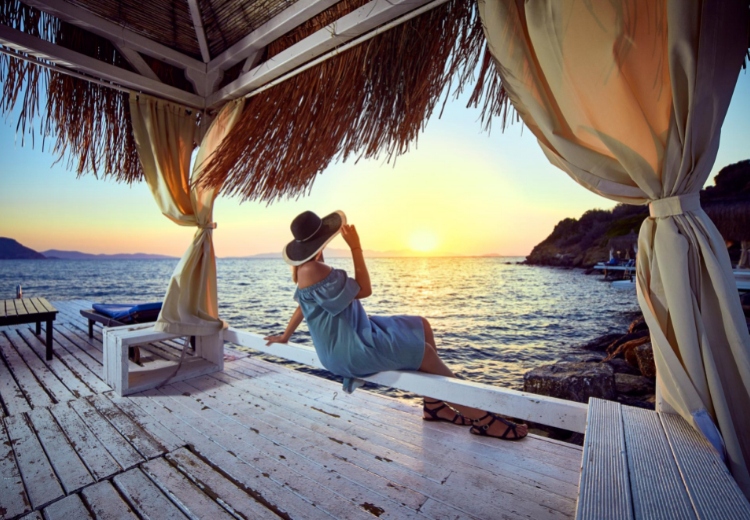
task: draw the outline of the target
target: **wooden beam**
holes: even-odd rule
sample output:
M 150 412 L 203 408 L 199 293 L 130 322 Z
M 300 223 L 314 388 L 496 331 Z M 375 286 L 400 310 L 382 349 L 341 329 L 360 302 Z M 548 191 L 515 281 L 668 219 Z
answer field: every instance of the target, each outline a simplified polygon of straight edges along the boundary
M 207 98 L 206 103 L 208 107 L 219 106 L 228 101 L 242 96 L 270 82 L 288 72 L 308 62 L 341 45 L 354 39 L 430 2 L 432 0 L 374 0 L 313 34 L 251 70 Z
M 0 24 L 0 44 L 15 51 L 27 54 L 39 59 L 48 61 L 59 67 L 79 72 L 128 88 L 146 93 L 182 104 L 186 106 L 200 109 L 204 108 L 204 98 L 143 76 L 100 61 L 90 57 L 56 45 L 52 43 Z
M 211 61 L 208 66 L 208 71 L 225 70 L 246 59 L 263 48 L 276 39 L 335 4 L 341 0 L 300 0 L 276 16 L 250 33 Z
M 188 0 L 189 7 L 196 35 L 203 60 L 207 64 L 210 60 L 210 55 L 207 41 L 199 7 L 196 0 Z
M 25 4 L 43 11 L 71 24 L 108 39 L 115 45 L 120 44 L 175 66 L 182 68 L 205 72 L 206 68 L 204 63 L 165 46 L 83 9 L 66 2 L 57 0 L 24 0 Z
M 115 45 L 118 50 L 141 75 L 150 79 L 161 82 L 161 80 L 151 67 L 149 66 L 138 52 L 122 45 Z
M 385 371 L 362 379 L 378 384 L 463 405 L 482 409 L 533 422 L 581 433 L 585 431 L 588 406 L 586 404 L 473 382 L 413 371 Z M 290 343 L 285 344 L 275 343 L 267 347 L 262 336 L 230 327 L 223 332 L 224 341 L 229 342 L 310 366 L 325 369 L 321 363 L 314 348 Z

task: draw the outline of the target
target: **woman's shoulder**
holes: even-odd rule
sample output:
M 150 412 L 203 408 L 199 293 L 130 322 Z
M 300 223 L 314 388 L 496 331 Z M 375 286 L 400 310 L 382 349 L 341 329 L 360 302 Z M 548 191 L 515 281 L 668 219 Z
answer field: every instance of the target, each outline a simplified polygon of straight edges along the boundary
M 321 262 L 311 261 L 299 266 L 297 274 L 297 282 L 299 290 L 309 288 L 323 281 L 335 271 L 332 267 Z

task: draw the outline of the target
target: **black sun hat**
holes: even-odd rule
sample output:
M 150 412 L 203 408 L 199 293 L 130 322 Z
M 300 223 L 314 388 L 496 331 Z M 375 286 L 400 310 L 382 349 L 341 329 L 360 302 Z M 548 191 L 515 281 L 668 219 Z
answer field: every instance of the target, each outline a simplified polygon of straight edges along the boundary
M 322 218 L 318 217 L 314 212 L 306 211 L 299 215 L 292 221 L 291 230 L 295 239 L 286 245 L 282 252 L 285 262 L 293 266 L 298 266 L 315 257 L 340 231 L 342 226 L 346 224 L 346 215 L 341 211 L 336 211 Z

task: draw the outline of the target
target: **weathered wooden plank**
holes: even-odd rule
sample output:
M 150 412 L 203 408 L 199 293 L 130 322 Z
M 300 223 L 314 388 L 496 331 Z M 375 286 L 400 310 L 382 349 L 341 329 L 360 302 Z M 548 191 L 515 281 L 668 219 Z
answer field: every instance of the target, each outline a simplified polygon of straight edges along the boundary
M 109 400 L 102 396 L 94 396 L 87 399 L 102 416 L 119 432 L 121 436 L 128 440 L 135 449 L 147 460 L 160 456 L 166 453 L 166 449 L 155 440 L 135 423 Z
M 630 520 L 634 518 L 632 499 L 629 482 L 624 432 L 620 403 L 591 398 L 589 402 L 589 408 L 586 433 L 584 445 L 579 496 L 576 514 L 577 520 L 592 519 Z
M 68 322 L 63 322 L 59 328 L 59 331 L 70 341 L 74 343 L 78 350 L 84 352 L 101 367 L 103 358 L 102 357 L 102 350 L 101 343 L 98 343 L 96 339 L 90 340 L 85 333 L 79 331 Z M 82 358 L 77 356 L 80 361 L 84 362 Z M 75 355 L 75 350 L 70 352 Z
M 245 460 L 251 461 L 260 470 L 281 482 L 295 482 L 294 487 L 301 494 L 336 517 L 347 518 L 367 518 L 365 513 L 356 504 L 382 501 L 388 503 L 389 510 L 397 511 L 399 516 L 406 518 L 414 517 L 415 512 L 382 496 L 378 496 L 369 489 L 336 472 L 331 467 L 327 468 L 288 449 L 274 449 L 274 444 L 254 435 L 251 443 L 246 439 L 252 435 L 252 431 L 245 426 L 203 404 L 201 398 L 191 399 L 183 395 L 173 400 L 177 413 L 184 417 L 188 414 L 182 407 L 192 411 L 196 417 L 200 417 L 202 425 L 191 422 L 197 428 L 205 428 L 210 424 L 212 436 L 226 446 L 230 446 L 233 452 Z M 168 395 L 171 388 L 183 393 L 188 387 L 178 383 L 165 389 L 164 395 Z M 289 463 L 290 458 L 295 461 L 295 466 Z M 331 481 L 336 485 L 331 487 Z
M 477 475 L 493 484 L 493 492 L 473 499 L 470 495 L 475 491 L 466 491 L 466 486 L 451 486 L 425 478 L 386 456 L 375 456 L 367 454 L 378 441 L 369 437 L 366 441 L 356 437 L 347 437 L 345 432 L 332 430 L 325 436 L 306 429 L 312 422 L 302 421 L 299 406 L 287 404 L 285 416 L 294 419 L 286 424 L 275 424 L 271 415 L 264 412 L 253 412 L 254 406 L 231 399 L 225 388 L 221 388 L 213 400 L 208 391 L 200 395 L 201 401 L 212 407 L 217 407 L 233 415 L 237 421 L 245 423 L 250 430 L 256 432 L 256 440 L 252 443 L 271 455 L 284 458 L 286 463 L 298 465 L 301 472 L 310 467 L 294 457 L 300 455 L 317 462 L 326 469 L 317 471 L 320 483 L 329 483 L 337 490 L 347 489 L 340 482 L 345 479 L 351 479 L 381 495 L 367 500 L 355 500 L 356 504 L 370 503 L 397 517 L 403 515 L 400 509 L 393 507 L 384 496 L 420 511 L 427 495 L 439 501 L 446 516 L 484 518 L 501 503 L 504 509 L 513 509 L 520 501 L 512 495 L 521 496 L 520 492 L 513 491 L 508 478 L 474 470 L 464 473 Z M 554 518 L 562 515 L 537 508 L 533 514 L 521 512 L 517 513 L 527 517 L 541 517 Z M 522 494 L 531 502 L 547 493 L 534 487 Z M 450 467 L 458 472 L 467 465 L 449 453 L 444 458 L 451 461 Z M 457 472 L 455 482 L 460 482 L 470 477 Z M 566 506 L 571 513 L 575 503 L 571 499 Z M 434 446 L 433 450 L 442 455 L 441 447 Z M 350 497 L 355 495 L 350 491 L 343 494 Z M 329 480 L 330 475 L 339 480 Z M 284 450 L 274 447 L 280 444 Z M 526 505 L 519 509 L 529 509 Z
M 197 486 L 178 470 L 162 458 L 157 458 L 141 466 L 141 468 L 161 490 L 188 518 L 195 519 L 230 520 L 235 517 L 231 515 L 214 499 L 223 491 L 225 486 L 234 486 L 231 482 L 225 479 L 220 485 L 209 488 Z M 248 518 L 258 518 L 262 516 L 254 511 Z M 264 508 L 265 513 L 277 518 L 274 514 Z M 245 502 L 254 502 L 245 495 Z
M 64 434 L 52 416 L 49 410 L 45 408 L 40 408 L 28 413 L 29 418 L 46 453 L 64 489 L 66 494 L 71 494 L 90 484 L 94 483 L 94 479 L 74 449 L 68 442 Z
M 213 495 L 228 509 L 234 514 L 249 518 L 278 518 L 275 512 L 256 500 L 251 490 L 240 488 L 186 449 L 183 448 L 167 455 L 168 459 L 199 488 Z
M 136 510 L 139 516 L 145 519 L 162 520 L 181 520 L 187 518 L 161 491 L 157 486 L 136 467 L 113 478 L 114 484 L 127 500 Z
M 64 491 L 60 485 L 41 445 L 32 429 L 28 423 L 28 419 L 24 413 L 16 416 L 9 416 L 4 419 L 8 435 L 13 448 L 23 482 L 33 510 L 41 508 L 64 495 Z
M 139 520 L 129 505 L 123 500 L 118 492 L 108 480 L 83 489 L 81 493 L 88 507 L 93 513 L 97 520 Z
M 699 518 L 744 519 L 750 518 L 750 504 L 729 472 L 727 468 L 706 440 L 682 418 L 675 414 L 663 414 L 659 415 L 692 503 Z
M 18 468 L 12 446 L 7 434 L 4 423 L 0 419 L 0 517 L 5 518 L 14 518 L 31 510 L 31 505 L 24 489 L 23 481 L 20 472 Z
M 308 458 L 324 467 L 336 470 L 346 476 L 362 482 L 397 501 L 416 509 L 425 501 L 423 493 L 415 492 L 405 483 L 410 481 L 411 473 L 403 471 L 399 463 L 392 464 L 392 459 L 370 454 L 368 450 L 353 449 L 355 438 L 338 429 L 330 429 L 324 432 L 317 432 L 310 429 L 314 422 L 306 417 L 299 406 L 292 403 L 283 409 L 264 410 L 247 401 L 250 396 L 243 391 L 226 386 L 217 388 L 212 386 L 206 377 L 189 381 L 194 388 L 204 391 L 199 398 L 201 402 L 238 422 L 258 437 L 251 442 L 273 456 L 301 466 L 300 471 L 315 472 L 307 466 L 298 462 L 294 456 Z M 423 476 L 419 475 L 419 482 L 424 485 Z M 346 422 L 344 428 L 348 428 L 350 424 Z M 267 407 L 272 403 L 265 402 Z
M 72 344 L 69 339 L 63 336 L 57 327 L 54 339 L 61 348 L 57 348 L 55 352 L 60 362 L 64 364 L 74 377 L 81 381 L 90 390 L 89 394 L 96 393 L 106 392 L 110 390 L 109 386 L 105 384 L 100 376 L 101 366 L 89 356 L 81 352 L 80 348 Z M 75 355 L 69 349 L 77 350 L 88 362 L 88 364 L 84 363 Z M 83 395 L 83 392 L 78 391 Z
M 358 391 L 350 395 L 343 394 L 337 383 L 319 378 L 312 378 L 302 373 L 278 367 L 281 372 L 273 374 L 267 373 L 262 376 L 262 385 L 278 394 L 307 402 L 310 407 L 326 408 L 337 414 L 345 413 L 347 418 L 366 428 L 379 433 L 386 432 L 398 440 L 416 447 L 423 446 L 425 432 L 438 425 L 423 423 L 421 409 L 412 408 L 410 413 L 395 413 L 388 400 L 365 391 Z M 490 453 L 479 460 L 481 466 L 486 461 L 493 464 L 515 464 L 523 470 L 538 468 L 546 477 L 564 480 L 574 487 L 577 495 L 579 472 L 570 469 L 579 465 L 581 456 L 581 449 L 563 449 L 557 445 L 547 450 L 548 440 L 531 436 L 521 443 L 498 443 L 496 439 L 476 438 L 475 442 L 487 444 Z M 449 434 L 440 433 L 434 441 L 445 449 L 450 451 L 466 444 L 459 441 L 463 435 L 460 429 L 451 429 Z M 242 360 L 233 364 L 242 370 L 252 361 Z M 321 389 L 313 395 L 310 391 L 312 387 Z
M 472 454 L 471 458 L 445 448 L 431 438 L 422 439 L 432 449 L 401 450 L 405 455 L 381 446 L 399 441 L 380 435 L 355 431 L 355 419 L 347 419 L 342 409 L 330 414 L 321 405 L 301 406 L 291 398 L 270 402 L 268 394 L 259 392 L 250 381 L 239 389 L 222 386 L 213 400 L 208 386 L 200 401 L 223 410 L 258 434 L 260 439 L 252 442 L 257 445 L 263 437 L 271 446 L 262 446 L 269 454 L 279 451 L 274 445 L 279 444 L 319 462 L 330 469 L 339 468 L 344 476 L 357 479 L 381 493 L 409 505 L 425 500 L 409 494 L 411 489 L 446 502 L 444 508 L 449 511 L 453 506 L 475 508 L 479 506 L 468 500 L 461 500 L 462 491 L 443 488 L 442 483 L 451 473 L 466 474 L 479 472 L 491 478 L 498 490 L 490 500 L 484 500 L 482 504 L 493 508 L 492 501 L 519 502 L 516 497 L 523 497 L 571 515 L 575 505 L 568 492 L 568 498 L 548 492 L 544 485 L 527 478 L 524 470 L 518 467 L 510 467 L 504 476 L 502 469 L 487 473 L 477 468 L 475 460 L 487 455 L 488 449 Z M 556 513 L 539 510 L 537 505 L 519 504 L 520 509 L 538 508 L 530 516 L 546 515 L 553 518 Z M 466 430 L 448 426 L 447 430 L 459 430 L 463 444 L 470 444 Z M 259 398 L 256 403 L 264 403 L 260 408 L 246 402 L 250 396 Z M 273 406 L 280 417 L 261 409 Z M 192 379 L 189 384 L 196 385 L 202 379 Z M 469 515 L 468 510 L 455 512 L 459 515 Z M 259 379 L 256 384 L 263 385 L 267 380 Z M 451 460 L 451 465 L 445 465 L 445 460 Z M 362 476 L 363 471 L 371 476 Z
M 629 473 L 635 518 L 659 519 L 678 518 L 687 520 L 696 517 L 658 416 L 654 411 L 622 405 L 623 420 Z M 669 509 L 663 506 L 669 503 Z
M 93 433 L 88 428 L 81 418 L 65 404 L 60 404 L 49 409 L 65 433 L 74 449 L 97 481 L 110 477 L 121 470 L 121 468 Z
M 520 443 L 503 443 L 494 439 L 472 438 L 473 443 L 466 443 L 465 430 L 458 428 L 439 429 L 444 426 L 421 421 L 421 413 L 408 415 L 391 412 L 370 416 L 368 402 L 357 403 L 366 392 L 358 392 L 351 396 L 335 396 L 333 392 L 311 393 L 310 388 L 316 382 L 311 382 L 307 388 L 296 385 L 295 379 L 304 375 L 295 373 L 288 377 L 276 378 L 272 375 L 264 375 L 256 384 L 252 380 L 233 383 L 244 391 L 266 401 L 285 407 L 290 401 L 307 404 L 307 407 L 294 411 L 298 415 L 306 416 L 316 423 L 311 428 L 319 430 L 319 422 L 336 429 L 338 421 L 349 421 L 351 426 L 346 433 L 373 440 L 363 449 L 368 450 L 369 446 L 380 445 L 426 464 L 445 470 L 444 458 L 449 457 L 461 466 L 475 467 L 495 473 L 512 475 L 514 480 L 550 490 L 566 497 L 577 496 L 579 473 L 569 468 L 580 465 L 580 455 L 576 458 L 565 457 L 561 459 L 553 454 L 539 455 L 535 446 L 546 443 L 538 439 L 530 438 Z M 448 474 L 431 473 L 428 466 L 421 466 L 419 472 L 441 482 Z M 426 438 L 436 448 L 427 453 L 423 448 Z M 263 387 L 263 393 L 256 392 L 256 387 Z M 386 457 L 398 460 L 393 454 Z M 487 448 L 475 446 L 483 443 Z
M 44 509 L 44 516 L 45 520 L 83 520 L 92 518 L 89 512 L 86 508 L 78 494 L 72 494 L 52 504 Z
M 37 380 L 42 384 L 46 392 L 57 402 L 64 402 L 75 398 L 76 397 L 47 366 L 41 358 L 33 352 L 22 336 L 14 334 L 8 334 L 8 338 L 27 365 L 32 371 Z M 16 330 L 17 334 L 20 331 Z
M 87 371 L 81 369 L 81 373 L 91 388 L 95 388 L 99 391 L 107 391 L 111 388 L 103 382 L 101 361 L 99 361 L 87 350 L 91 349 L 96 352 L 92 346 L 82 340 L 68 329 L 64 321 L 56 326 L 55 340 L 66 352 L 80 363 Z M 102 355 L 99 351 L 97 356 L 101 359 Z M 98 379 L 99 383 L 93 381 Z M 103 384 L 104 389 L 101 390 Z
M 66 361 L 61 355 L 60 349 L 55 349 L 55 360 L 45 363 L 46 368 L 57 378 L 75 398 L 91 395 L 92 391 L 82 382 L 77 373 L 75 373 L 68 368 Z M 17 332 L 31 350 L 37 355 L 40 360 L 45 360 L 46 347 L 44 343 L 27 329 L 26 330 L 18 328 Z M 70 357 L 66 351 L 63 351 L 66 357 Z
M 0 398 L 8 411 L 8 415 L 15 415 L 32 409 L 24 394 L 21 390 L 16 382 L 11 370 L 8 369 L 2 356 L 0 356 Z M 0 332 L 0 336 L 2 336 L 3 332 Z
M 169 452 L 188 444 L 147 413 L 142 410 L 133 402 L 125 398 L 117 396 L 112 393 L 110 393 L 105 396 L 112 401 L 116 406 L 134 422 L 138 425 L 163 447 L 165 452 Z
M 32 408 L 52 406 L 53 401 L 36 379 L 30 368 L 26 364 L 17 352 L 5 334 L 0 333 L 0 353 L 4 358 L 10 371 L 14 374 L 16 382 L 26 397 L 29 404 Z
M 145 460 L 130 444 L 90 403 L 85 400 L 77 400 L 69 402 L 69 405 L 83 420 L 87 426 L 107 449 L 112 456 L 122 468 L 126 470 L 139 464 Z
M 194 450 L 202 457 L 218 468 L 234 482 L 250 492 L 267 507 L 289 515 L 293 518 L 313 518 L 330 519 L 330 516 L 288 488 L 280 485 L 264 475 L 246 461 L 231 452 L 231 448 L 219 444 L 182 421 L 171 409 L 166 408 L 151 398 L 144 398 L 155 391 L 152 390 L 139 395 L 136 401 L 141 408 L 153 416 L 177 435 L 192 445 Z

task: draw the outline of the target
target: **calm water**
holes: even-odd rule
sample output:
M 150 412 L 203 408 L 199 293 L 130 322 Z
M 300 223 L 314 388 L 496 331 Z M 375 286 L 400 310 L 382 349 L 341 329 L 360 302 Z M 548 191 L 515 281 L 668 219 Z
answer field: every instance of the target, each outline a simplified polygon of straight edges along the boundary
M 522 388 L 522 375 L 530 368 L 569 357 L 573 346 L 606 333 L 623 331 L 638 308 L 635 292 L 616 290 L 595 275 L 587 276 L 580 271 L 516 265 L 516 258 L 399 258 L 368 260 L 373 286 L 373 296 L 363 301 L 368 314 L 415 314 L 427 317 L 432 324 L 440 350 L 449 365 L 471 380 L 518 389 Z M 50 300 L 85 299 L 101 303 L 161 300 L 177 260 L 46 260 L 4 261 L 0 262 L 0 295 L 5 298 L 14 297 L 16 284 L 22 284 L 25 296 L 43 296 Z M 262 334 L 282 333 L 295 306 L 290 270 L 280 259 L 219 259 L 218 280 L 221 316 L 233 326 Z M 329 264 L 352 272 L 350 259 L 330 259 Z M 310 343 L 304 323 L 292 340 L 297 342 Z

